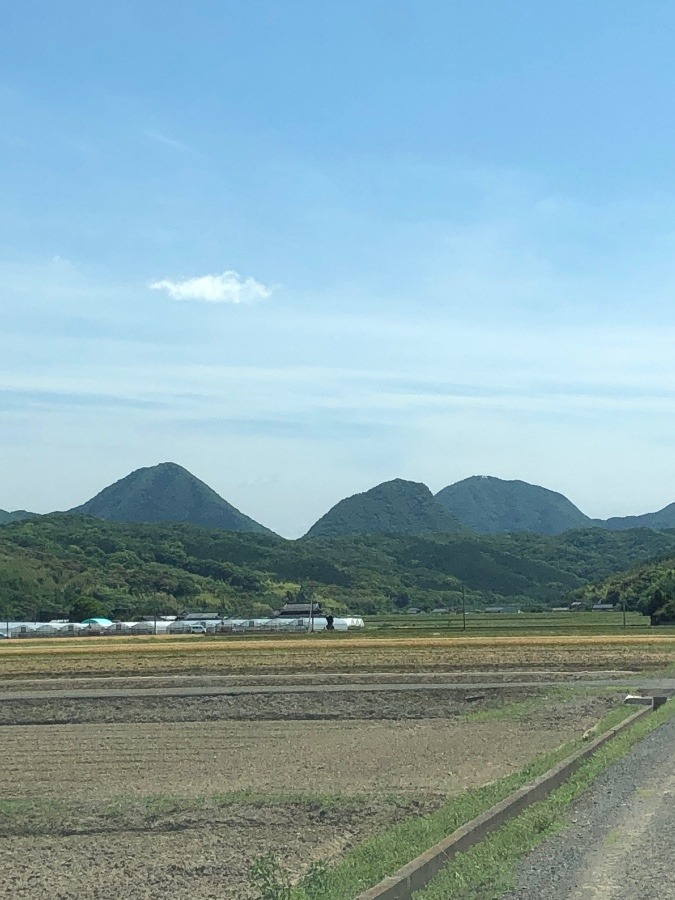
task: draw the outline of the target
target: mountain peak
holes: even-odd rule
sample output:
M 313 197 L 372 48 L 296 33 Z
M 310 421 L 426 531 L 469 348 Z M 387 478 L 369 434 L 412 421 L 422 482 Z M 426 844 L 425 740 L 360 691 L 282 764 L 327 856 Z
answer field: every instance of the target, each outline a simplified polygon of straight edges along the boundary
M 570 529 L 588 527 L 594 523 L 563 495 L 557 492 L 519 480 L 503 480 L 494 476 L 472 476 L 445 488 L 436 495 L 436 500 L 464 525 L 479 533 L 535 532 L 542 534 L 557 534 Z
M 369 490 L 341 500 L 310 528 L 305 537 L 316 538 L 370 534 L 423 534 L 456 532 L 462 530 L 459 522 L 438 503 L 426 485 L 398 478 L 380 484 Z
M 99 518 L 136 523 L 183 522 L 231 531 L 263 532 L 270 533 L 268 529 L 246 516 L 220 496 L 211 488 L 183 467 L 173 462 L 164 462 L 154 466 L 140 468 L 106 488 L 88 501 L 69 512 L 91 515 Z

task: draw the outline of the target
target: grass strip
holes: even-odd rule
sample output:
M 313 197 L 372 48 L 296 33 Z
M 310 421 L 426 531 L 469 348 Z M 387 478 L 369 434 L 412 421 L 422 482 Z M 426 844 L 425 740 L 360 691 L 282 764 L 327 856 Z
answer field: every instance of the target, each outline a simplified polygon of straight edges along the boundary
M 332 867 L 318 866 L 291 891 L 292 900 L 351 900 L 360 893 L 388 876 L 465 824 L 568 757 L 583 745 L 582 739 L 566 743 L 553 751 L 539 756 L 522 770 L 477 789 L 460 794 L 435 812 L 427 815 L 408 819 L 391 829 L 364 842 Z M 631 708 L 621 706 L 610 711 L 593 730 L 598 734 L 603 733 L 635 711 Z
M 617 736 L 584 763 L 565 784 L 544 800 L 535 804 L 478 845 L 456 858 L 424 889 L 413 894 L 415 900 L 495 900 L 514 887 L 516 867 L 522 857 L 551 835 L 566 827 L 570 805 L 586 791 L 596 777 L 629 752 L 634 745 L 675 715 L 675 700 L 671 700 L 652 715 Z
M 461 720 L 475 722 L 512 720 L 517 721 L 552 704 L 563 704 L 582 697 L 598 697 L 608 693 L 606 686 L 592 687 L 579 687 L 572 684 L 552 688 L 548 687 L 540 690 L 534 695 L 521 700 L 508 701 L 488 708 L 461 714 Z M 504 688 L 508 689 L 509 685 L 505 683 Z M 611 691 L 618 690 L 612 687 Z

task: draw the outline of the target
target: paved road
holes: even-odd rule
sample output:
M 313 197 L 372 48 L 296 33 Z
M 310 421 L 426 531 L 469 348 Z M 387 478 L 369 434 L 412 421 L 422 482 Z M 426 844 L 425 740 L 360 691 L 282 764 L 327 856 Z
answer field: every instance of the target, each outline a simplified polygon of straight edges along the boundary
M 519 869 L 519 887 L 507 895 L 503 900 L 675 900 L 675 867 L 672 860 L 675 843 L 675 720 L 670 721 L 635 747 L 630 754 L 601 775 L 573 808 L 571 826 L 547 842 L 527 857 Z

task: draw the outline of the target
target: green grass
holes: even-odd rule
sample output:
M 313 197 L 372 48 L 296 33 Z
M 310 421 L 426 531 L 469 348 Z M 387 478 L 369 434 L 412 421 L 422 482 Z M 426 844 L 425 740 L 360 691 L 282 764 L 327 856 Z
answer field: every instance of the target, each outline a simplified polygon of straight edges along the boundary
M 464 721 L 482 722 L 487 721 L 517 721 L 552 704 L 560 705 L 581 697 L 597 697 L 610 694 L 617 694 L 630 689 L 624 686 L 578 687 L 573 683 L 543 691 L 522 700 L 516 700 L 504 703 L 490 708 L 478 710 L 462 714 L 460 718 Z M 596 728 L 606 730 L 613 725 L 606 724 L 605 719 L 614 718 L 613 724 L 618 723 L 632 711 L 623 706 L 619 706 L 602 719 Z
M 573 696 L 573 691 L 562 689 L 548 691 L 526 699 L 508 702 L 489 708 L 466 713 L 461 716 L 462 720 L 475 722 L 494 721 L 517 721 L 531 713 L 538 711 L 552 702 L 564 702 Z
M 675 715 L 675 700 L 671 700 L 655 713 L 637 723 L 627 731 L 617 736 L 590 759 L 560 788 L 543 801 L 533 806 L 475 847 L 460 855 L 435 878 L 427 888 L 414 894 L 414 900 L 495 900 L 515 886 L 515 870 L 522 857 L 549 837 L 567 825 L 569 807 L 592 783 L 595 778 L 613 763 L 628 753 L 635 744 Z
M 396 870 L 456 829 L 544 772 L 578 748 L 581 742 L 573 742 L 536 759 L 525 769 L 476 790 L 466 792 L 451 800 L 437 811 L 428 815 L 407 819 L 392 829 L 368 840 L 351 852 L 335 866 L 310 875 L 293 891 L 295 900 L 350 900 L 359 893 Z

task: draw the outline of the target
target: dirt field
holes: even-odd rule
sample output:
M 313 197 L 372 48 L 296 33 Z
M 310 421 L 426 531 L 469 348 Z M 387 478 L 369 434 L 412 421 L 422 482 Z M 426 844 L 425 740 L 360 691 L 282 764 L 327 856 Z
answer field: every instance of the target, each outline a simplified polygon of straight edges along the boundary
M 97 699 L 70 696 L 60 697 L 56 691 L 45 692 L 38 698 L 16 692 L 4 694 L 0 707 L 0 725 L 14 725 L 213 722 L 225 719 L 261 722 L 282 720 L 363 721 L 449 718 L 500 710 L 510 703 L 540 699 L 544 705 L 546 695 L 554 698 L 552 709 L 557 708 L 562 692 L 574 686 L 563 685 L 547 694 L 543 688 L 518 686 L 480 689 L 416 686 L 414 690 L 393 689 L 375 684 L 369 691 L 345 683 L 337 690 L 330 684 L 294 693 L 294 686 L 287 686 L 284 693 L 214 694 L 204 687 L 204 695 L 186 696 L 147 695 L 127 690 L 127 696 L 105 696 L 99 685 Z M 600 700 L 595 698 L 590 714 L 596 714 Z M 585 717 L 580 707 L 577 714 Z
M 602 689 L 522 692 L 505 687 L 474 701 L 454 691 L 263 695 L 214 698 L 192 697 L 163 703 L 154 697 L 118 702 L 47 700 L 25 706 L 24 720 L 41 716 L 70 719 L 69 725 L 6 724 L 0 727 L 0 858 L 0 896 L 23 898 L 77 898 L 103 900 L 164 898 L 246 898 L 256 896 L 247 874 L 252 860 L 270 850 L 278 853 L 291 873 L 303 873 L 314 860 L 331 861 L 368 837 L 411 815 L 431 811 L 452 795 L 522 768 L 535 755 L 579 736 L 617 702 L 617 695 Z M 19 697 L 4 709 L 5 722 L 22 701 Z
M 169 898 L 242 900 L 256 896 L 249 877 L 251 861 L 272 850 L 290 872 L 300 876 L 315 861 L 329 862 L 404 818 L 432 811 L 453 795 L 521 769 L 538 754 L 580 736 L 618 702 L 618 694 L 603 688 L 525 688 L 400 690 L 391 681 L 507 681 L 511 677 L 538 682 L 565 671 L 567 681 L 667 666 L 675 656 L 675 642 L 625 638 L 353 639 L 212 641 L 202 638 L 8 642 L 0 647 L 0 859 L 0 897 L 58 900 L 165 900 Z M 342 687 L 309 693 L 213 693 L 224 685 L 317 685 L 320 681 Z M 90 700 L 57 693 L 87 689 L 102 693 Z M 350 680 L 384 686 L 367 692 L 349 688 Z M 196 696 L 170 696 L 169 690 L 187 686 Z M 156 690 L 160 696 L 120 691 Z
M 95 795 L 102 800 L 121 796 L 169 793 L 191 797 L 250 789 L 279 793 L 299 791 L 358 794 L 373 792 L 423 793 L 430 792 L 455 793 L 465 787 L 473 787 L 521 767 L 533 755 L 561 744 L 573 734 L 562 722 L 545 730 L 535 725 L 504 722 L 452 722 L 423 720 L 408 722 L 230 722 L 73 726 L 45 726 L 4 727 L 0 739 L 3 763 L 0 775 L 0 794 L 6 799 L 17 796 L 17 782 L 23 785 L 19 796 L 82 799 Z M 593 720 L 582 722 L 588 728 Z
M 302 874 L 314 861 L 330 862 L 372 834 L 390 827 L 410 815 L 432 811 L 439 801 L 392 803 L 376 799 L 333 806 L 310 802 L 235 802 L 151 816 L 140 814 L 134 822 L 131 808 L 125 818 L 115 820 L 105 809 L 84 809 L 73 830 L 59 833 L 59 823 L 54 823 L 53 833 L 0 837 L 0 897 L 36 900 L 185 900 L 244 900 L 258 896 L 248 874 L 252 862 L 272 849 L 278 851 L 290 875 Z

